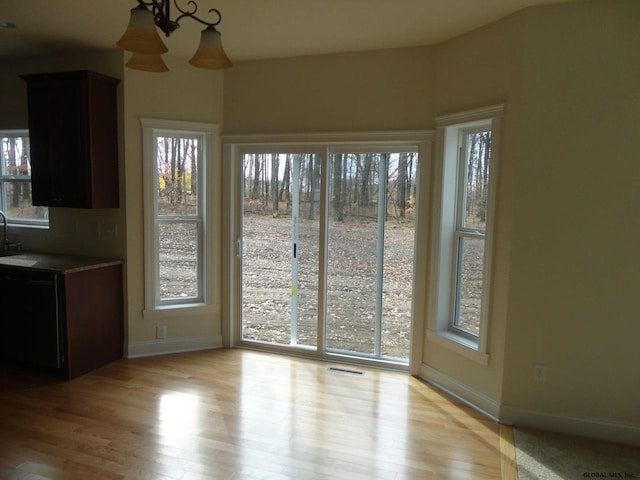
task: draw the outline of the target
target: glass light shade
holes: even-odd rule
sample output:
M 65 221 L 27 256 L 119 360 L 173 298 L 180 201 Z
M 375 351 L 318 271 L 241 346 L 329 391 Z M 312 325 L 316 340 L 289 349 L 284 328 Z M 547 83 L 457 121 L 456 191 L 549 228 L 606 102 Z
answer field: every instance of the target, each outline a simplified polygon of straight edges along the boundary
M 164 72 L 169 71 L 169 69 L 159 54 L 146 54 L 134 53 L 126 64 L 127 67 L 133 69 L 151 72 Z
M 189 63 L 199 68 L 212 69 L 225 69 L 231 67 L 232 63 L 227 56 L 223 49 L 221 39 L 221 35 L 214 27 L 210 26 L 201 32 L 201 40 L 198 48 L 194 56 L 190 59 Z
M 165 53 L 169 50 L 162 41 L 158 33 L 155 23 L 153 13 L 144 6 L 141 5 L 131 10 L 130 20 L 127 29 L 116 45 L 122 49 L 136 53 L 149 54 L 160 54 Z

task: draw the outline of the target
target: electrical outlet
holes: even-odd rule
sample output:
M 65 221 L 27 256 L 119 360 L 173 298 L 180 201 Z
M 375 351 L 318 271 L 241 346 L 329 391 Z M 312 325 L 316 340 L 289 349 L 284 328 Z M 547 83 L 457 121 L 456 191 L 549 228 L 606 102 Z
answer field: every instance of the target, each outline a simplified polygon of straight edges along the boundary
M 115 223 L 107 223 L 102 225 L 101 231 L 102 231 L 104 237 L 107 238 L 114 239 L 118 237 L 118 225 Z
M 156 339 L 165 339 L 166 337 L 166 326 L 156 326 Z
M 542 364 L 536 364 L 538 365 L 534 365 L 534 380 L 538 382 L 545 382 L 547 378 L 546 377 L 546 366 Z

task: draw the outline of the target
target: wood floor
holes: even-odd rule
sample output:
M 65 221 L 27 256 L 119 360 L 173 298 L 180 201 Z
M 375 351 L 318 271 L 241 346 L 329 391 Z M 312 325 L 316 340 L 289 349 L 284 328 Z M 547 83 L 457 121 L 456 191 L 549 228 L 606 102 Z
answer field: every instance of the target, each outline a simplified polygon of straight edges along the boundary
M 68 382 L 0 366 L 0 479 L 161 479 L 283 479 L 310 480 L 501 479 L 517 479 L 511 429 L 496 423 L 415 378 L 402 373 L 357 368 L 363 375 L 327 369 L 349 367 L 243 350 L 216 350 L 119 361 Z

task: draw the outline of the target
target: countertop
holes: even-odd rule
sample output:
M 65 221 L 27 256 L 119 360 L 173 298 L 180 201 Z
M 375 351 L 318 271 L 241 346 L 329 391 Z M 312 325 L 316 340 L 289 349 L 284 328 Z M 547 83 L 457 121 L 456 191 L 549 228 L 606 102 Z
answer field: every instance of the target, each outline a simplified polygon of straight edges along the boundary
M 25 252 L 19 254 L 4 256 L 0 256 L 0 267 L 4 266 L 18 268 L 62 274 L 68 274 L 98 268 L 106 267 L 114 265 L 122 264 L 123 260 L 94 257 L 90 257 L 70 255 Z

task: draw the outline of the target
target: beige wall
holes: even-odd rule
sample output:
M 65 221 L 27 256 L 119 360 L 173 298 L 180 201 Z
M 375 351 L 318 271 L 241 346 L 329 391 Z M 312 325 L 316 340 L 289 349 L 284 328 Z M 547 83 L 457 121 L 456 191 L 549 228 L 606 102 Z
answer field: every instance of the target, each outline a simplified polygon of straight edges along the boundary
M 589 434 L 614 430 L 618 439 L 640 441 L 640 364 L 637 353 L 640 325 L 635 301 L 640 283 L 640 257 L 635 252 L 640 244 L 640 171 L 634 139 L 639 138 L 640 85 L 640 3 L 633 1 L 593 2 L 530 9 L 441 45 L 438 50 L 435 110 L 439 114 L 502 101 L 506 103 L 498 193 L 497 225 L 489 348 L 492 360 L 486 370 L 427 342 L 424 362 L 500 402 L 501 419 Z M 534 382 L 533 370 L 536 363 L 547 366 L 547 382 Z M 480 79 L 468 74 L 480 71 Z
M 511 262 L 503 403 L 510 406 L 640 426 L 640 361 L 638 355 L 640 321 L 637 304 L 640 282 L 640 165 L 636 148 L 640 134 L 640 2 L 634 1 L 596 2 L 528 10 L 526 17 L 525 50 L 521 89 L 521 108 L 513 182 L 513 226 L 511 238 Z M 533 383 L 532 372 L 535 363 L 547 365 L 548 382 Z
M 370 52 L 281 59 L 239 63 L 225 73 L 225 91 L 224 130 L 226 134 L 245 133 L 278 133 L 355 131 L 395 129 L 418 129 L 433 124 L 433 110 L 430 92 L 433 88 L 433 49 L 429 47 L 408 49 L 396 49 Z
M 125 69 L 124 84 L 125 105 L 124 114 L 125 134 L 126 182 L 127 256 L 129 344 L 155 342 L 155 325 L 167 326 L 167 342 L 186 337 L 208 337 L 221 334 L 220 307 L 220 276 L 219 267 L 220 243 L 217 238 L 213 241 L 216 270 L 213 281 L 216 288 L 213 315 L 175 315 L 160 319 L 144 319 L 144 265 L 142 151 L 140 118 L 148 118 L 215 123 L 220 124 L 222 120 L 222 104 L 223 72 L 195 69 L 183 59 L 169 57 L 164 59 L 170 69 L 168 73 L 156 74 Z M 210 229 L 219 237 L 221 216 L 220 181 L 221 164 L 218 157 L 218 164 L 212 165 L 215 182 L 210 198 L 214 216 Z

